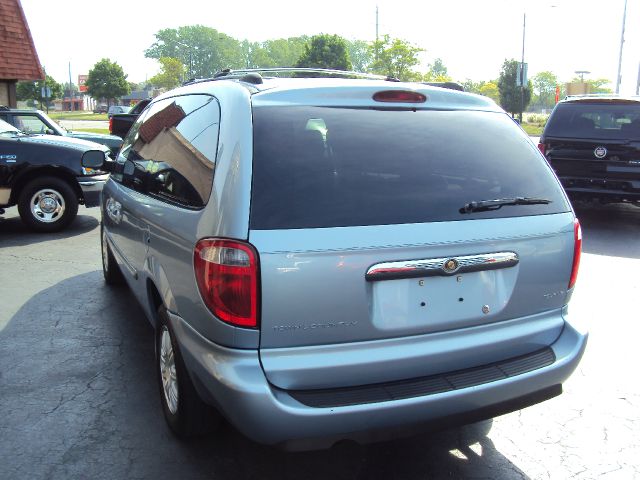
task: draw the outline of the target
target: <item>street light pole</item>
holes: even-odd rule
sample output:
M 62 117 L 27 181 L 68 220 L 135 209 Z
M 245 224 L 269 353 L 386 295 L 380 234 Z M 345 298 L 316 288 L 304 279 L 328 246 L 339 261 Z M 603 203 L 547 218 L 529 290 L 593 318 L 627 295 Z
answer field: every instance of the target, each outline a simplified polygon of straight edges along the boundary
M 521 95 L 520 112 L 520 123 L 522 124 L 523 119 L 524 101 L 524 88 L 525 88 L 524 84 L 525 76 L 524 72 L 525 68 L 524 64 L 525 56 L 525 44 L 526 22 L 526 11 L 523 14 L 523 23 L 522 46 L 522 52 L 520 74 Z
M 620 89 L 621 77 L 621 69 L 623 49 L 626 18 L 627 4 L 627 0 L 625 0 L 622 26 L 622 30 L 620 44 L 619 56 L 618 71 L 616 81 L 616 89 L 614 93 L 619 94 Z

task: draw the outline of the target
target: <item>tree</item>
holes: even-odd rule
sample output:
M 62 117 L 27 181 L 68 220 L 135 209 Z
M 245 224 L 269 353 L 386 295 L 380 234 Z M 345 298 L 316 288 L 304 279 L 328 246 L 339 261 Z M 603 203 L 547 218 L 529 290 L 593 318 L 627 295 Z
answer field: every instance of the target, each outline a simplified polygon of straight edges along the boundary
M 429 71 L 424 75 L 423 80 L 429 82 L 447 82 L 453 80 L 448 74 L 447 69 L 443 62 L 441 58 L 436 58 L 432 64 L 429 64 Z
M 556 75 L 549 71 L 544 71 L 534 75 L 533 80 L 534 102 L 541 108 L 553 108 L 555 101 L 555 95 L 556 87 L 558 84 L 558 79 Z
M 532 89 L 531 82 L 524 88 L 517 86 L 517 79 L 520 62 L 513 60 L 504 60 L 498 81 L 500 104 L 505 110 L 513 115 L 518 112 L 522 117 L 522 113 L 530 102 Z
M 94 66 L 89 72 L 86 84 L 89 95 L 96 99 L 104 98 L 108 101 L 130 93 L 130 88 L 127 80 L 127 76 L 120 65 L 106 58 L 104 58 L 98 62 Z
M 164 57 L 176 58 L 186 67 L 189 78 L 207 78 L 213 76 L 216 72 L 228 68 L 247 68 L 247 57 L 246 52 L 241 42 L 212 28 L 201 25 L 194 25 L 162 29 L 155 34 L 156 40 L 145 52 L 145 57 L 157 59 Z
M 479 89 L 478 93 L 485 96 L 490 98 L 499 104 L 500 98 L 499 89 L 497 83 L 494 81 L 490 81 L 488 82 L 482 82 L 483 84 Z
M 33 101 L 38 102 L 41 107 L 45 99 L 42 95 L 42 89 L 45 85 L 44 79 L 36 82 L 22 81 L 17 83 L 16 90 L 16 94 L 17 100 L 26 101 Z M 51 91 L 50 101 L 57 98 L 61 98 L 63 93 L 62 85 L 58 83 L 50 76 L 46 75 L 46 85 Z
M 476 94 L 480 94 L 480 91 L 483 86 L 486 82 L 484 81 L 480 81 L 476 82 L 468 78 L 464 80 L 466 81 L 461 82 L 461 84 L 466 92 L 474 93 Z
M 320 34 L 312 37 L 306 45 L 303 53 L 296 63 L 296 67 L 317 68 L 324 68 L 348 71 L 352 69 L 352 65 L 349 56 L 346 43 L 344 39 L 337 35 Z
M 63 91 L 63 95 L 66 97 L 70 97 L 78 94 L 79 90 L 77 85 L 73 83 L 66 82 L 62 84 Z
M 350 41 L 346 40 L 349 57 L 352 63 L 352 70 L 359 72 L 367 72 L 373 60 L 371 49 L 369 43 L 361 40 L 354 40 Z
M 293 67 L 303 54 L 309 39 L 308 35 L 307 36 L 293 37 L 281 39 L 268 40 L 262 44 L 262 49 L 264 55 L 257 65 L 262 68 L 273 67 Z
M 181 84 L 185 78 L 185 66 L 177 59 L 169 57 L 162 57 L 158 60 L 161 65 L 161 71 L 150 79 L 149 82 L 153 85 L 162 88 L 171 89 Z
M 372 43 L 370 47 L 371 54 L 374 60 L 370 67 L 373 72 L 395 78 L 404 81 L 410 81 L 422 78 L 420 74 L 411 69 L 419 63 L 418 54 L 424 51 L 424 49 L 414 46 L 406 41 L 399 39 L 391 39 L 388 35 L 384 35 L 382 38 Z

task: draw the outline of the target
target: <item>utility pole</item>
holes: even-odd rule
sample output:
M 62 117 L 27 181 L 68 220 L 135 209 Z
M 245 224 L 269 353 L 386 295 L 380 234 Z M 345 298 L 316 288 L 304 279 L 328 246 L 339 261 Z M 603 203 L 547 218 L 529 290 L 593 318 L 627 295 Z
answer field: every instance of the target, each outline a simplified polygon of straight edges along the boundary
M 639 65 L 638 77 L 637 81 L 636 90 L 635 94 L 638 95 L 640 94 L 640 63 Z
M 377 4 L 376 7 L 376 17 L 375 32 L 375 36 L 376 42 L 378 42 L 379 36 L 379 12 Z
M 525 75 L 525 66 L 524 62 L 525 56 L 525 44 L 526 22 L 526 12 L 524 12 L 523 17 L 523 25 L 522 48 L 522 53 L 521 62 L 520 75 L 521 95 L 520 124 L 522 124 L 523 118 L 524 103 Z
M 47 94 L 47 81 L 46 70 L 43 65 L 44 81 L 44 88 L 45 96 L 46 110 L 47 114 L 49 113 L 48 106 L 48 104 L 49 96 L 45 94 Z M 40 106 L 42 109 L 42 102 Z
M 627 0 L 625 0 L 622 26 L 622 30 L 620 44 L 619 56 L 618 71 L 616 81 L 616 89 L 614 93 L 619 94 L 620 89 L 621 77 L 621 70 L 623 50 L 624 38 L 626 19 L 627 4 Z
M 378 43 L 379 37 L 379 14 L 378 7 L 376 4 L 376 12 L 375 33 L 375 46 L 376 44 L 375 53 L 375 59 L 377 62 L 378 58 L 378 51 L 379 47 Z
M 73 103 L 72 90 L 71 71 L 70 60 L 68 64 L 69 78 L 69 90 L 70 106 L 69 111 L 72 111 L 73 109 Z

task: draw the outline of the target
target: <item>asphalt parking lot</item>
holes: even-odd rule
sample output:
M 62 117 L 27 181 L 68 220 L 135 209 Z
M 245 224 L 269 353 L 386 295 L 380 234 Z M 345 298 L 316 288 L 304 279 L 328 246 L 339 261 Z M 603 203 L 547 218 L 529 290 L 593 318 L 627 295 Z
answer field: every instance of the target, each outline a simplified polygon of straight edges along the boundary
M 636 371 L 640 358 L 640 207 L 609 206 L 578 210 L 584 230 L 584 250 L 577 288 L 570 312 L 590 324 L 591 338 L 581 365 L 565 385 L 565 394 L 545 403 L 486 422 L 444 432 L 366 446 L 342 444 L 321 452 L 289 453 L 254 444 L 228 426 L 218 436 L 181 443 L 171 435 L 162 417 L 154 373 L 152 329 L 126 288 L 108 288 L 103 283 L 100 262 L 98 210 L 81 207 L 76 221 L 64 232 L 47 235 L 29 233 L 20 222 L 14 207 L 0 218 L 0 479 L 68 479 L 79 478 L 282 479 L 367 478 L 396 479 L 457 478 L 541 479 L 640 478 L 640 378 Z

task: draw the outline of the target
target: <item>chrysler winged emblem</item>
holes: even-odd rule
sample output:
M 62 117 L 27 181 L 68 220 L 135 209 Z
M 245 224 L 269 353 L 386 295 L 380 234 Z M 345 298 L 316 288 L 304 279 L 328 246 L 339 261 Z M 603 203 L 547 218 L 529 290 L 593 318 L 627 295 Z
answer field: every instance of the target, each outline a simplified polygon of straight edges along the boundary
M 459 262 L 455 259 L 448 259 L 443 263 L 442 268 L 445 273 L 452 273 L 459 269 Z

